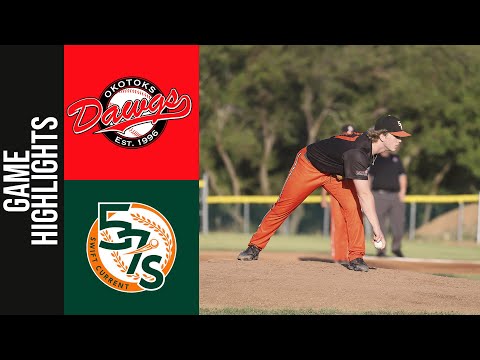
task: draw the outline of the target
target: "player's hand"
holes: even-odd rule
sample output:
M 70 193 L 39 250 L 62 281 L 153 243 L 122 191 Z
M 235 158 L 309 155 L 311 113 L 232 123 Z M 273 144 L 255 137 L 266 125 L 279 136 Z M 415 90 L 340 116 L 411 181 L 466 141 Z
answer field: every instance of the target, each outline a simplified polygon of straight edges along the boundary
M 374 244 L 374 246 L 376 241 L 378 244 L 379 240 L 382 244 L 382 246 L 378 249 L 381 250 L 385 249 L 386 245 L 386 243 L 384 235 L 381 231 L 376 232 L 378 233 L 374 233 L 373 239 L 372 241 Z

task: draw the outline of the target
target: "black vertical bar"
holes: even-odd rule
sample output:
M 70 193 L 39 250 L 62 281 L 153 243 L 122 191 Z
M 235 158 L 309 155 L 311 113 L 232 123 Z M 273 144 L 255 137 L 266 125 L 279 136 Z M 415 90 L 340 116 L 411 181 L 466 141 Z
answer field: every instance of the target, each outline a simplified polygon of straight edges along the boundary
M 0 50 L 2 66 L 0 96 L 1 151 L 2 161 L 1 171 L 2 187 L 0 213 L 1 234 L 0 251 L 2 263 L 0 309 L 0 314 L 63 314 L 64 273 L 63 262 L 64 234 L 63 195 L 64 191 L 63 136 L 63 45 L 1 45 Z M 21 177 L 21 181 L 14 180 L 12 168 L 6 167 L 20 161 L 8 161 L 17 153 L 18 157 L 25 157 L 26 151 L 30 152 L 28 175 Z M 47 151 L 51 153 L 57 153 L 57 158 L 34 157 L 34 153 L 40 154 L 39 150 L 31 149 L 35 145 L 56 145 L 57 149 Z M 34 175 L 42 174 L 32 169 L 34 160 L 36 168 L 48 166 L 52 177 L 56 178 L 57 191 L 53 179 L 37 179 Z M 31 234 L 36 231 L 58 232 L 56 236 L 48 236 L 50 243 L 33 244 L 39 238 Z M 48 199 L 44 208 L 38 207 L 41 199 L 34 199 L 34 195 L 56 195 L 58 199 Z M 30 209 L 23 211 L 14 211 L 15 203 L 28 198 Z M 36 139 L 32 145 L 32 130 L 37 135 L 57 135 L 56 139 Z M 19 196 L 18 185 L 28 184 L 28 188 L 23 190 L 29 197 Z M 58 229 L 32 229 L 32 225 L 54 226 Z M 48 223 L 45 219 L 54 220 L 55 212 L 58 217 L 55 221 Z M 53 171 L 55 161 L 59 167 Z M 42 160 L 50 160 L 47 164 Z

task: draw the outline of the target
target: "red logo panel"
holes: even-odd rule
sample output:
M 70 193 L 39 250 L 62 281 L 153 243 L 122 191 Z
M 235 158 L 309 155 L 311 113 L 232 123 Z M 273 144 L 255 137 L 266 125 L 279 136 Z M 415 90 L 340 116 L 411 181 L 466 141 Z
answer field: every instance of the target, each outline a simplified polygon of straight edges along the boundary
M 64 125 L 65 180 L 199 180 L 199 45 L 70 45 L 65 47 L 64 72 L 65 89 L 64 100 L 65 104 Z

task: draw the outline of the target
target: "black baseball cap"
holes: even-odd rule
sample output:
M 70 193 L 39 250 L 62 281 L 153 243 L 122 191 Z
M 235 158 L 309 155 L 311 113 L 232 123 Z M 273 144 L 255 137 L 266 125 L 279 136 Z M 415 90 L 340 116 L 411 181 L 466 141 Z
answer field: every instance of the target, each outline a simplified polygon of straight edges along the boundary
M 404 131 L 403 130 L 402 125 L 400 119 L 394 116 L 390 115 L 386 115 L 381 117 L 376 121 L 376 123 L 374 129 L 376 130 L 380 130 L 385 129 L 390 133 L 396 136 L 401 137 L 407 137 L 412 135 Z

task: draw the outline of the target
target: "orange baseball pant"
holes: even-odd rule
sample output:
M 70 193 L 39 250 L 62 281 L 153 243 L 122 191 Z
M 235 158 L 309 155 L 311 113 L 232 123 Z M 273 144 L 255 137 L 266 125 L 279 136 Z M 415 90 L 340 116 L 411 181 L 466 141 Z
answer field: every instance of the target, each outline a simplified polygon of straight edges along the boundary
M 331 251 L 331 255 L 334 261 L 344 261 L 348 260 L 347 232 L 347 227 L 345 219 L 342 214 L 340 205 L 338 201 L 332 196 L 330 196 L 330 231 Z
M 307 147 L 303 147 L 298 153 L 286 179 L 281 192 L 276 202 L 266 214 L 259 225 L 257 230 L 252 236 L 248 245 L 254 245 L 261 249 L 265 248 L 269 240 L 292 212 L 316 189 L 323 186 L 339 203 L 341 216 L 332 215 L 340 224 L 340 219 L 344 220 L 346 236 L 342 237 L 347 243 L 349 261 L 365 255 L 365 239 L 362 213 L 358 198 L 352 180 L 338 181 L 334 176 L 318 171 L 305 156 Z

